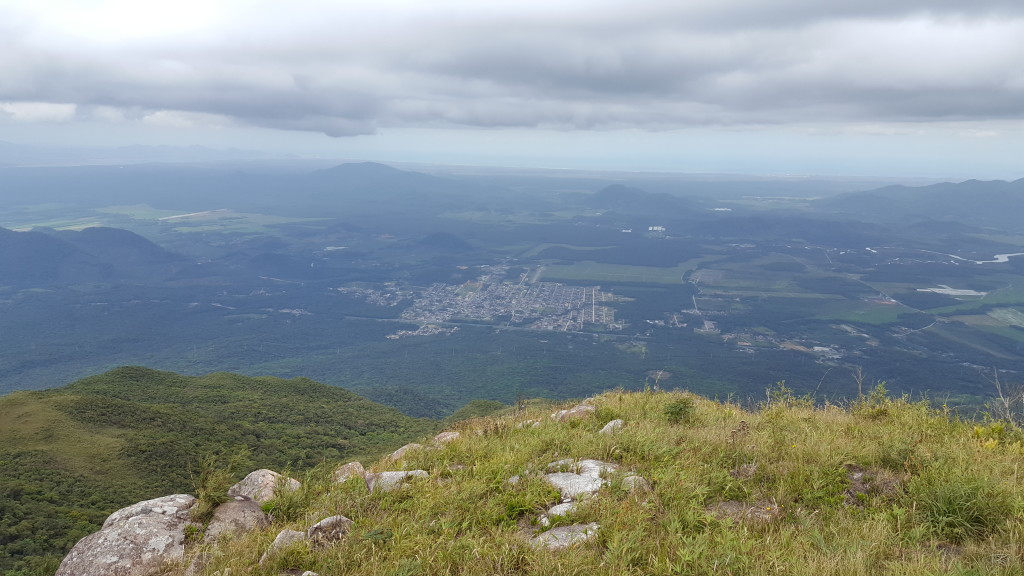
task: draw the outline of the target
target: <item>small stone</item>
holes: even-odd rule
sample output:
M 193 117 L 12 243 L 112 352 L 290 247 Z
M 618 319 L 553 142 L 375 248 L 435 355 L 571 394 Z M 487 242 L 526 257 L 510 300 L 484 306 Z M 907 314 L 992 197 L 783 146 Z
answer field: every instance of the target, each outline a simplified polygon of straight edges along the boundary
M 367 475 L 367 480 L 370 491 L 392 491 L 401 487 L 409 478 L 429 478 L 429 473 L 423 470 L 413 470 L 411 471 L 388 471 Z
M 305 534 L 307 538 L 317 545 L 324 545 L 338 541 L 345 537 L 350 531 L 355 524 L 352 520 L 344 516 L 336 515 L 324 519 L 310 527 Z
M 567 516 L 573 512 L 574 512 L 579 503 L 576 502 L 569 502 L 556 505 L 550 509 L 538 519 L 539 523 L 543 526 L 549 526 L 554 518 Z
M 594 537 L 597 533 L 600 527 L 597 523 L 591 523 L 589 524 L 580 524 L 555 528 L 537 535 L 531 539 L 531 544 L 536 547 L 557 550 L 566 548 L 578 543 L 584 542 Z
M 299 489 L 301 485 L 299 481 L 282 475 L 268 469 L 261 469 L 252 472 L 241 481 L 233 486 L 228 491 L 229 496 L 244 496 L 262 504 L 274 498 L 276 490 L 281 489 L 294 491 Z
M 259 561 L 262 566 L 271 556 L 279 552 L 294 543 L 302 541 L 306 539 L 306 532 L 285 529 L 279 532 L 269 549 L 263 554 Z
M 212 541 L 227 535 L 237 536 L 264 527 L 269 524 L 269 518 L 258 503 L 248 498 L 242 497 L 236 497 L 217 507 L 210 522 L 205 531 L 204 539 Z
M 438 434 L 433 438 L 433 441 L 438 444 L 446 444 L 456 440 L 460 438 L 460 433 L 456 431 L 446 431 Z
M 616 419 L 607 423 L 599 432 L 601 434 L 611 434 L 617 431 L 623 427 L 624 423 L 623 419 Z

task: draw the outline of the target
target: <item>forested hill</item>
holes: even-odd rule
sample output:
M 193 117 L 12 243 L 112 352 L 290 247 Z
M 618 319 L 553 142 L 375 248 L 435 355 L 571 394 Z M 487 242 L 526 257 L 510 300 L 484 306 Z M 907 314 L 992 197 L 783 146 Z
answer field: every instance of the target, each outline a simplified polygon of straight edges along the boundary
M 198 378 L 137 367 L 124 367 L 59 388 L 35 392 L 19 392 L 0 398 L 0 535 L 0 574 L 52 574 L 60 559 L 77 540 L 99 528 L 107 514 L 132 502 L 170 493 L 194 492 L 191 476 L 202 458 L 214 456 L 225 466 L 230 459 L 242 471 L 266 467 L 299 472 L 326 460 L 373 457 L 432 431 L 438 423 L 411 417 L 342 389 L 301 378 L 288 380 L 219 373 Z

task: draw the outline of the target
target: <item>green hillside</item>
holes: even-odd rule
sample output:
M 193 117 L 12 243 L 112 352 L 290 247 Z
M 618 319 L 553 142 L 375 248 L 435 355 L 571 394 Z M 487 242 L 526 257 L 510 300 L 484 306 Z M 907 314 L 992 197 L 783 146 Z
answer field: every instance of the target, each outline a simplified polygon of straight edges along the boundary
M 335 576 L 458 575 L 876 575 L 1020 575 L 1024 570 L 1024 481 L 1018 472 L 1024 449 L 1019 430 L 1000 423 L 979 424 L 961 420 L 944 409 L 887 397 L 882 390 L 847 406 L 815 406 L 782 390 L 773 391 L 770 402 L 754 411 L 680 392 L 608 392 L 589 401 L 594 410 L 573 421 L 551 419 L 552 407 L 531 407 L 453 425 L 459 439 L 411 451 L 399 463 L 381 459 L 370 470 L 426 470 L 396 491 L 368 491 L 362 477 L 334 484 L 326 467 L 318 480 L 307 476 L 303 490 L 282 496 L 265 507 L 277 516 L 273 526 L 224 543 L 191 548 L 206 555 L 205 575 L 243 574 L 266 575 L 313 573 Z M 600 460 L 618 469 L 602 472 L 604 485 L 567 517 L 555 517 L 551 527 L 598 524 L 591 538 L 560 551 L 540 547 L 530 540 L 545 530 L 538 518 L 561 498 L 544 473 L 568 469 L 585 458 Z M 326 546 L 299 540 L 271 553 L 261 565 L 260 559 L 282 529 L 302 530 L 335 513 L 349 517 L 355 525 L 344 539 Z M 623 419 L 622 428 L 612 433 L 598 432 L 613 419 Z M 630 476 L 639 475 L 650 484 L 638 485 Z M 183 566 L 167 573 L 184 574 Z
M 304 379 L 252 378 L 224 372 L 197 378 L 137 367 L 124 367 L 56 389 L 36 392 L 18 392 L 0 399 L 0 574 L 52 574 L 59 560 L 78 539 L 98 529 L 107 514 L 128 504 L 161 495 L 194 491 L 190 475 L 204 456 L 219 456 L 223 464 L 232 459 L 239 476 L 258 468 L 305 470 L 325 460 L 374 457 L 433 430 L 438 424 L 410 417 L 339 388 Z

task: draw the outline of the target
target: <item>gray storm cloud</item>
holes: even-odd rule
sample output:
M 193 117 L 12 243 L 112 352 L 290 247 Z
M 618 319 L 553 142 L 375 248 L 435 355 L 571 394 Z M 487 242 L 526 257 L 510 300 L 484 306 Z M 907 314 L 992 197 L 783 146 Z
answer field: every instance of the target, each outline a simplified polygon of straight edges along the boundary
M 720 0 L 716 2 L 571 2 L 549 9 L 537 4 L 471 3 L 401 4 L 359 5 L 294 4 L 286 13 L 251 7 L 216 29 L 189 35 L 104 42 L 51 35 L 43 24 L 9 10 L 0 19 L 0 103 L 76 104 L 79 116 L 114 107 L 133 117 L 161 111 L 220 116 L 239 124 L 343 136 L 372 133 L 381 128 L 421 126 L 543 127 L 561 129 L 641 128 L 655 131 L 690 126 L 1019 119 L 1024 113 L 1024 2 L 776 0 L 771 2 Z

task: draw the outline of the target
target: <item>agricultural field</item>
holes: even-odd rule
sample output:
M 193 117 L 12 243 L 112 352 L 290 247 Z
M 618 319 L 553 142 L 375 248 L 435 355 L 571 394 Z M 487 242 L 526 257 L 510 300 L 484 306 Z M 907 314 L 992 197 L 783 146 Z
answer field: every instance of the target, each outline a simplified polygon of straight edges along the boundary
M 570 265 L 558 264 L 544 264 L 540 278 L 546 281 L 582 282 L 616 282 L 650 284 L 682 284 L 686 275 L 693 270 L 703 260 L 699 259 L 682 263 L 675 267 L 665 268 L 649 266 L 635 266 L 587 261 L 577 262 Z

